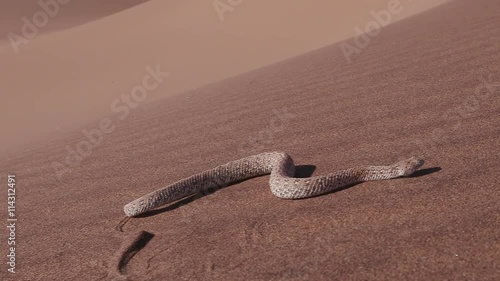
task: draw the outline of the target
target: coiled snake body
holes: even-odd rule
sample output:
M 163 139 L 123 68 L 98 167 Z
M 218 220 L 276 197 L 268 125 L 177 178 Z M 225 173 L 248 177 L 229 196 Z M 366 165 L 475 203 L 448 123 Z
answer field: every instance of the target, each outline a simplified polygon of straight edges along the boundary
M 261 175 L 270 174 L 270 186 L 272 193 L 278 197 L 286 199 L 300 199 L 320 195 L 358 182 L 388 179 L 410 175 L 424 164 L 424 160 L 413 157 L 388 166 L 362 166 L 341 170 L 325 175 L 306 178 L 294 178 L 295 166 L 292 159 L 288 154 L 280 152 L 268 152 L 239 159 L 181 180 L 145 195 L 125 205 L 123 210 L 127 216 L 135 216 L 201 191 L 226 185 L 233 182 Z

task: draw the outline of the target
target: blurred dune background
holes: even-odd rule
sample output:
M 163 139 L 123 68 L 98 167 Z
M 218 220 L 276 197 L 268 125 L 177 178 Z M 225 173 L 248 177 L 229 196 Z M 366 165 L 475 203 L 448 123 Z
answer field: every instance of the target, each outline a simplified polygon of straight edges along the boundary
M 59 5 L 58 13 L 27 43 L 19 45 L 19 53 L 15 53 L 7 37 L 8 32 L 19 34 L 23 25 L 22 16 L 32 19 L 34 14 L 42 9 L 37 1 L 12 1 L 2 0 L 1 4 L 0 49 L 0 93 L 5 100 L 0 106 L 1 127 L 9 133 L 2 138 L 0 155 L 16 146 L 63 134 L 109 113 L 111 102 L 137 85 L 144 75 L 146 66 L 160 65 L 162 70 L 171 73 L 167 83 L 163 83 L 148 96 L 145 102 L 149 102 L 235 75 L 354 36 L 353 27 L 358 26 L 363 27 L 366 22 L 372 20 L 371 10 L 377 11 L 387 9 L 388 0 L 327 1 L 323 0 L 301 1 L 297 0 L 259 1 L 243 1 L 232 10 L 223 13 L 222 21 L 214 6 L 215 1 L 194 2 L 177 0 L 73 1 Z M 433 0 L 402 2 L 403 11 L 390 19 L 394 22 L 445 2 Z M 47 4 L 54 1 L 41 1 Z

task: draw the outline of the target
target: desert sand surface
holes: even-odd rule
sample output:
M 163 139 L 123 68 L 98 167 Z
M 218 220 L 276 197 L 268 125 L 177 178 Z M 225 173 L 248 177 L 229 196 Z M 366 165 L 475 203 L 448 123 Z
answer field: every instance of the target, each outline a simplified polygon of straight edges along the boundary
M 71 121 L 63 132 L 13 151 L 0 160 L 1 182 L 7 190 L 7 174 L 16 174 L 16 274 L 9 273 L 5 261 L 0 272 L 0 280 L 124 280 L 125 276 L 131 280 L 498 280 L 500 276 L 500 173 L 499 117 L 500 107 L 500 2 L 487 0 L 455 0 L 414 14 L 361 37 L 344 36 L 374 19 L 368 19 L 335 31 L 343 41 L 331 44 L 316 37 L 316 46 L 305 44 L 279 50 L 278 35 L 268 37 L 273 54 L 247 52 L 243 58 L 224 49 L 211 53 L 219 46 L 209 28 L 201 30 L 208 45 L 195 45 L 196 40 L 185 33 L 185 53 L 158 52 L 170 44 L 149 45 L 138 35 L 145 26 L 126 21 L 127 15 L 150 16 L 152 22 L 161 17 L 163 1 L 150 1 L 107 17 L 64 31 L 46 34 L 27 44 L 14 60 L 2 46 L 1 55 L 9 66 L 24 65 L 15 71 L 2 67 L 5 82 L 1 93 L 14 101 L 1 109 L 13 113 L 13 103 L 26 118 L 20 121 L 26 129 L 38 121 L 48 128 L 53 122 L 43 115 L 49 108 L 75 110 L 81 95 L 92 93 L 86 106 L 94 120 L 84 122 L 79 114 L 54 113 L 54 121 L 62 116 Z M 117 228 L 124 217 L 123 205 L 138 197 L 190 175 L 236 159 L 264 151 L 286 151 L 300 167 L 299 176 L 318 175 L 353 166 L 390 164 L 416 154 L 426 160 L 425 166 L 412 177 L 363 183 L 327 195 L 301 200 L 282 200 L 271 194 L 266 175 L 172 204 L 142 217 L 130 219 Z M 120 94 L 141 85 L 160 97 L 134 104 L 117 103 L 116 113 L 108 108 Z M 144 246 L 121 268 L 123 276 L 117 276 L 117 257 L 137 236 Z M 48 103 L 23 104 L 26 98 L 36 96 L 34 86 L 49 88 Z M 115 21 L 127 23 L 127 32 L 106 39 Z M 230 14 L 234 20 L 252 6 L 244 2 Z M 369 15 L 372 8 L 357 6 L 350 10 L 351 15 Z M 87 37 L 98 41 L 70 49 L 70 38 L 84 42 Z M 5 241 L 2 253 L 6 262 L 8 229 L 3 226 L 0 232 Z M 180 10 L 169 15 L 176 17 L 188 7 L 173 1 Z M 167 74 L 151 75 L 158 63 Z M 7 219 L 6 200 L 1 201 L 2 216 Z M 194 22 L 185 21 L 185 29 L 196 30 Z M 250 44 L 247 37 L 229 46 Z M 193 59 L 176 69 L 183 56 Z M 30 59 L 38 58 L 40 64 L 28 67 Z M 125 59 L 130 52 L 142 49 L 142 53 Z M 63 92 L 73 93 L 64 100 L 59 100 Z M 105 101 L 108 112 L 97 109 Z M 97 51 L 98 47 L 112 55 L 106 56 Z M 211 52 L 196 53 L 203 46 Z M 31 110 L 39 107 L 39 119 Z M 213 23 L 222 24 L 215 14 Z M 228 17 L 222 23 L 231 25 Z
M 23 43 L 16 39 L 15 49 L 4 35 L 0 41 L 0 93 L 13 103 L 22 105 L 22 109 L 3 103 L 0 108 L 0 126 L 12 132 L 1 140 L 0 156 L 8 148 L 62 135 L 76 127 L 86 126 L 95 119 L 111 113 L 110 105 L 114 100 L 131 91 L 141 80 L 146 73 L 145 67 L 158 65 L 162 70 L 172 74 L 151 93 L 142 103 L 150 102 L 285 59 L 356 35 L 354 28 L 374 19 L 370 12 L 387 9 L 388 0 L 326 1 L 322 0 L 304 1 L 300 0 L 258 1 L 234 1 L 230 10 L 215 9 L 213 4 L 221 1 L 206 1 L 202 4 L 183 0 L 129 1 L 70 1 L 56 0 L 69 3 L 58 5 L 58 12 L 48 20 L 48 24 L 39 28 L 33 39 Z M 12 28 L 16 34 L 22 29 L 21 14 L 31 19 L 42 10 L 38 4 L 32 1 L 16 3 L 4 1 L 6 8 L 2 13 L 6 14 L 4 28 Z M 389 24 L 444 2 L 443 0 L 405 1 L 400 12 L 390 16 Z M 114 9 L 122 11 L 102 18 L 102 14 L 108 13 Z M 124 8 L 138 3 L 143 3 L 128 9 Z M 74 25 L 85 21 L 87 24 Z M 57 28 L 59 32 L 50 32 Z

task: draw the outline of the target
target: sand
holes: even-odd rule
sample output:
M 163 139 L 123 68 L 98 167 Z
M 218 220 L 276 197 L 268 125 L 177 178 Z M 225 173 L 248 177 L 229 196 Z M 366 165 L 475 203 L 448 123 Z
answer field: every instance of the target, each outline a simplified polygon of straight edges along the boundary
M 118 269 L 132 280 L 499 280 L 500 236 L 499 120 L 500 102 L 499 2 L 485 0 L 475 1 L 457 0 L 424 11 L 424 7 L 370 35 L 369 40 L 350 38 L 333 44 L 318 39 L 311 45 L 286 48 L 281 54 L 244 56 L 245 63 L 234 62 L 238 54 L 221 61 L 224 52 L 196 54 L 197 48 L 216 48 L 218 43 L 184 45 L 186 55 L 165 54 L 165 58 L 158 59 L 166 44 L 145 44 L 141 37 L 128 37 L 118 32 L 106 40 L 112 27 L 134 14 L 141 18 L 149 12 L 154 23 L 164 2 L 151 1 L 98 20 L 63 31 L 43 34 L 15 57 L 3 48 L 1 55 L 11 69 L 3 67 L 2 96 L 18 86 L 23 95 L 13 97 L 5 112 L 25 119 L 7 122 L 9 115 L 1 115 L 6 128 L 20 127 L 18 136 L 6 135 L 4 147 L 13 147 L 25 130 L 44 125 L 43 133 L 54 124 L 46 109 L 54 109 L 53 120 L 66 116 L 63 109 L 73 112 L 85 93 L 88 97 L 89 119 L 68 113 L 61 132 L 39 140 L 30 134 L 32 143 L 13 148 L 0 160 L 1 180 L 6 189 L 6 173 L 15 173 L 17 181 L 16 275 L 7 272 L 6 262 L 0 272 L 0 280 L 109 280 L 117 277 L 117 254 L 143 230 L 149 237 L 129 257 L 125 268 Z M 364 183 L 331 194 L 303 200 L 282 200 L 271 195 L 265 175 L 166 207 L 145 217 L 130 219 L 117 228 L 124 216 L 122 205 L 144 194 L 189 175 L 250 154 L 278 150 L 292 154 L 302 176 L 324 174 L 337 169 L 366 164 L 387 164 L 418 154 L 427 162 L 415 177 Z M 138 85 L 160 97 L 129 104 L 119 98 Z M 93 43 L 70 49 L 66 42 L 74 36 L 84 42 L 93 37 Z M 113 54 L 99 68 L 97 46 Z M 355 26 L 363 28 L 370 18 L 338 31 L 352 33 Z M 183 66 L 169 67 L 168 61 L 181 62 L 183 56 L 193 58 Z M 203 30 L 206 42 L 218 42 L 208 28 Z M 127 36 L 148 26 L 129 24 Z M 51 94 L 37 96 L 35 90 L 43 85 Z M 230 15 L 245 14 L 245 2 Z M 28 66 L 34 57 L 46 66 Z M 358 6 L 349 13 L 370 14 Z M 179 11 L 187 11 L 190 7 L 173 2 Z M 39 97 L 41 103 L 22 103 L 30 98 Z M 144 52 L 124 60 L 133 49 Z M 208 71 L 216 59 L 221 70 Z M 195 43 L 186 30 L 185 42 Z M 7 217 L 5 203 L 2 199 L 2 216 Z M 357 49 L 346 59 L 345 51 Z M 123 48 L 113 50 L 113 41 Z M 5 227 L 0 236 L 9 237 Z M 280 52 L 277 42 L 271 50 Z M 61 94 L 70 93 L 65 101 Z M 220 22 L 215 13 L 214 24 Z
M 197 87 L 282 60 L 354 36 L 354 27 L 361 26 L 373 19 L 370 10 L 378 11 L 387 8 L 387 0 L 360 0 L 343 2 L 316 0 L 305 2 L 301 0 L 280 0 L 270 4 L 264 0 L 243 2 L 230 11 L 217 13 L 211 0 L 201 4 L 178 0 L 134 1 L 130 0 L 104 4 L 100 1 L 73 0 L 59 6 L 59 12 L 49 19 L 47 25 L 39 28 L 33 39 L 17 44 L 17 54 L 5 36 L 0 38 L 0 95 L 8 97 L 12 103 L 22 105 L 22 110 L 4 103 L 0 105 L 0 126 L 12 132 L 1 139 L 0 155 L 4 154 L 5 148 L 53 138 L 80 127 L 88 126 L 88 122 L 111 113 L 110 105 L 114 99 L 130 92 L 143 78 L 146 67 L 160 65 L 163 70 L 172 74 L 166 83 L 162 83 L 145 99 L 144 103 L 151 102 Z M 5 5 L 14 11 L 6 19 L 6 27 L 12 27 L 15 34 L 23 26 L 19 18 L 23 15 L 32 19 L 37 12 L 43 11 L 33 0 L 14 5 L 11 0 Z M 391 16 L 391 23 L 445 1 L 421 0 L 405 3 L 401 12 Z M 103 14 L 108 13 L 113 9 L 122 11 L 103 18 Z M 126 9 L 135 3 L 142 4 Z M 77 19 L 79 23 L 86 22 L 75 27 Z M 285 6 L 289 11 L 283 13 Z M 60 29 L 73 26 L 65 30 Z

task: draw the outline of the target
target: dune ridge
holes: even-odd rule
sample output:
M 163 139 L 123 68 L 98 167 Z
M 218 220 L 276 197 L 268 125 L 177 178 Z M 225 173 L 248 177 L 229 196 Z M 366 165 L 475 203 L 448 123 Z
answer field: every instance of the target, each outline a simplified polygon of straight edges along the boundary
M 112 15 L 55 33 L 41 34 L 20 47 L 17 56 L 6 42 L 0 46 L 0 57 L 2 64 L 0 75 L 0 94 L 9 97 L 11 103 L 22 105 L 21 109 L 4 104 L 0 106 L 0 125 L 12 133 L 2 139 L 2 149 L 25 144 L 26 140 L 49 140 L 66 132 L 87 126 L 89 122 L 111 113 L 110 103 L 123 94 L 129 94 L 134 87 L 141 83 L 145 67 L 159 64 L 163 70 L 173 74 L 170 78 L 147 97 L 144 103 L 150 102 L 282 60 L 355 35 L 354 28 L 374 19 L 369 12 L 386 9 L 388 0 L 361 0 L 338 3 L 318 0 L 306 2 L 297 0 L 291 1 L 246 1 L 225 14 L 225 20 L 221 21 L 211 1 L 201 4 L 182 1 L 147 1 L 147 2 Z M 70 21 L 83 5 L 96 8 L 81 18 L 87 19 L 99 17 L 98 1 L 78 1 L 73 0 L 53 19 L 70 26 Z M 426 0 L 409 2 L 401 0 L 404 10 L 391 18 L 393 22 L 443 2 Z M 19 25 L 17 15 L 12 24 Z M 259 21 L 255 20 L 255 14 L 259 14 Z M 285 6 L 288 12 L 283 14 Z

